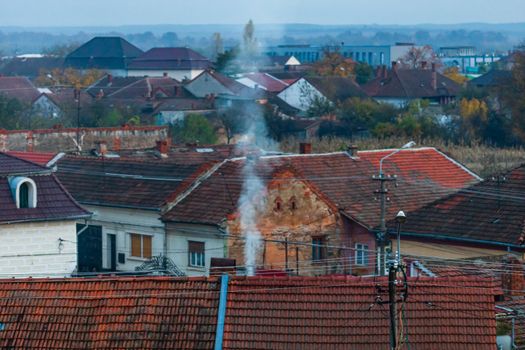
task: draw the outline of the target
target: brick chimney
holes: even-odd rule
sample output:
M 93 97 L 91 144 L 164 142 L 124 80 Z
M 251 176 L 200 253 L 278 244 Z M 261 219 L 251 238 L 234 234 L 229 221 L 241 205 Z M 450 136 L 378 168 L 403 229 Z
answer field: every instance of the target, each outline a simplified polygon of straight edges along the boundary
M 388 75 L 388 71 L 386 65 L 382 65 L 382 77 L 383 79 L 387 79 Z
M 107 77 L 108 81 L 108 85 L 112 84 L 113 78 L 112 74 L 108 74 Z
M 347 151 L 346 151 L 349 156 L 353 157 L 357 156 L 358 147 L 355 145 L 350 145 L 347 147 Z
M 391 66 L 392 64 L 392 69 L 393 71 L 397 71 L 397 63 L 396 61 L 392 61 Z
M 33 152 L 34 150 L 34 139 L 33 132 L 31 131 L 29 131 L 26 138 L 26 152 Z
M 163 77 L 166 77 L 164 78 L 168 77 L 168 73 L 166 72 L 164 72 L 163 75 Z
M 160 140 L 156 141 L 156 151 L 158 151 L 163 157 L 167 157 L 170 147 L 170 143 L 168 139 L 164 139 L 166 140 Z
M 96 150 L 97 154 L 103 157 L 107 154 L 108 150 L 106 141 L 98 141 L 94 144 L 96 144 Z
M 432 89 L 437 90 L 437 79 L 436 64 L 434 63 L 432 63 L 432 72 L 431 83 Z
M 311 143 L 300 143 L 300 154 L 311 154 L 312 152 L 312 147 Z
M 525 296 L 525 280 L 524 276 L 525 272 L 524 265 L 520 260 L 513 256 L 508 255 L 505 259 L 504 262 L 504 271 L 502 275 L 502 287 L 506 296 Z
M 422 61 L 421 64 L 421 69 L 425 70 L 427 66 L 427 61 Z

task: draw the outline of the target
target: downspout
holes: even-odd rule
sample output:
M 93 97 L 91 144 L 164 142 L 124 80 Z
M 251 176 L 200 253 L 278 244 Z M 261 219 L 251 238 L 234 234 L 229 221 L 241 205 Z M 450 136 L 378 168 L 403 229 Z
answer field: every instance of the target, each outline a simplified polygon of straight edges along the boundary
M 224 328 L 226 312 L 227 297 L 229 276 L 225 274 L 221 276 L 221 285 L 219 302 L 218 309 L 217 324 L 214 350 L 222 350 L 223 344 Z

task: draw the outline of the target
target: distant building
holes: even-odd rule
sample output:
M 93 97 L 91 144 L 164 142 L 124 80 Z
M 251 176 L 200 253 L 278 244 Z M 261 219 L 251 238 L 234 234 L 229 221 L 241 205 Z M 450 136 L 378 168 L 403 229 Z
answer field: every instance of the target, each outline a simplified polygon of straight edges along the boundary
M 373 66 L 377 66 L 389 64 L 393 61 L 397 61 L 407 53 L 412 48 L 416 46 L 411 43 L 397 43 L 394 45 L 345 45 L 328 47 L 320 45 L 282 45 L 266 47 L 263 52 L 270 57 L 279 56 L 292 56 L 303 63 L 311 63 L 322 59 L 325 50 L 335 51 L 339 51 L 345 58 L 349 58 L 357 62 L 363 62 Z
M 116 76 L 127 76 L 126 70 L 129 63 L 144 52 L 121 37 L 95 37 L 66 56 L 64 63 L 64 67 L 69 67 L 81 70 L 96 69 L 103 70 Z
M 393 63 L 393 68 L 389 70 L 384 67 L 378 70 L 377 77 L 363 86 L 363 90 L 377 101 L 389 103 L 398 106 L 403 106 L 413 100 L 420 99 L 428 100 L 432 103 L 442 105 L 454 101 L 459 94 L 461 89 L 461 85 L 438 72 L 433 64 L 431 69 L 401 69 L 397 68 L 398 65 Z
M 205 70 L 211 68 L 211 61 L 195 51 L 191 49 L 182 47 L 176 47 L 172 48 L 153 48 L 131 62 L 128 67 L 128 76 L 161 76 L 165 75 L 179 81 L 190 80 L 195 78 Z
M 22 76 L 30 79 L 34 79 L 38 77 L 42 71 L 47 72 L 51 72 L 51 70 L 63 67 L 64 61 L 64 57 L 54 57 L 50 56 L 38 57 L 18 57 L 20 56 L 0 62 L 0 75 L 11 76 Z
M 452 46 L 450 47 L 441 47 L 439 50 L 438 55 L 445 66 L 452 67 L 457 67 L 461 73 L 470 74 L 475 74 L 479 72 L 479 67 L 488 64 L 494 63 L 506 56 L 494 53 L 488 54 L 479 54 L 474 46 Z
M 307 111 L 316 100 L 327 100 L 333 103 L 344 100 L 351 97 L 366 97 L 366 94 L 359 85 L 349 78 L 337 77 L 304 77 L 291 84 L 277 95 L 280 99 L 284 100 L 287 104 L 302 111 Z

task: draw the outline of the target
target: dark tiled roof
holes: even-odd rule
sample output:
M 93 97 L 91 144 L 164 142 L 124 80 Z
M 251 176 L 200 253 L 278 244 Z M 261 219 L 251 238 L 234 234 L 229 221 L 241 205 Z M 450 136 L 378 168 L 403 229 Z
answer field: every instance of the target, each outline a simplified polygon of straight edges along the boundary
M 100 349 L 213 349 L 216 335 L 220 285 L 217 278 L 186 278 L 149 277 L 145 278 L 51 279 L 13 279 L 0 281 L 0 322 L 3 326 L 0 348 L 69 350 L 81 348 Z M 382 278 L 340 277 L 305 278 L 301 277 L 267 278 L 255 277 L 251 278 L 235 277 L 229 282 L 222 349 L 386 349 L 389 341 L 389 320 L 385 307 L 376 303 L 378 294 L 384 301 L 388 300 L 386 279 Z M 494 294 L 489 280 L 476 278 L 427 279 L 408 279 L 410 293 L 405 306 L 405 316 L 411 347 L 422 350 L 439 349 L 493 350 L 496 342 L 496 323 L 494 315 Z
M 244 76 L 253 81 L 262 87 L 267 91 L 272 92 L 279 92 L 286 88 L 288 84 L 266 73 L 251 73 Z
M 170 98 L 168 99 L 162 100 L 155 110 L 155 112 L 170 111 L 180 111 L 203 110 L 215 110 L 215 102 L 209 99 L 197 98 Z
M 194 174 L 200 167 L 201 163 L 188 161 L 184 162 L 150 162 L 127 158 L 120 159 L 68 156 L 61 159 L 58 163 L 57 175 L 76 200 L 84 204 L 106 205 L 157 210 L 163 205 L 167 197 L 177 190 L 183 181 Z
M 134 60 L 129 64 L 128 68 L 134 70 L 160 70 L 164 69 L 169 70 L 206 69 L 212 66 L 208 58 L 205 57 L 190 48 L 178 47 L 175 48 L 153 48 Z
M 53 174 L 50 173 L 50 170 L 34 163 L 17 158 L 13 156 L 0 153 L 0 224 L 5 223 L 60 220 L 65 219 L 74 219 L 89 216 L 89 213 L 79 206 L 67 192 Z M 24 176 L 28 177 L 35 182 L 37 190 L 37 208 L 17 208 L 11 191 L 8 176 Z
M 268 181 L 281 169 L 290 169 L 300 178 L 313 187 L 346 215 L 369 227 L 376 227 L 379 223 L 379 203 L 375 198 L 379 184 L 371 178 L 378 173 L 379 156 L 393 152 L 390 150 L 378 152 L 360 152 L 358 158 L 351 158 L 345 153 L 261 157 L 257 160 L 256 171 L 264 181 Z M 461 188 L 477 182 L 479 178 L 434 148 L 423 148 L 401 151 L 384 162 L 384 174 L 397 174 L 399 187 L 391 189 L 388 211 L 388 217 L 394 217 L 398 210 L 415 210 Z M 227 161 L 170 211 L 163 216 L 163 220 L 210 224 L 219 224 L 226 216 L 235 212 L 243 181 L 242 169 L 246 160 L 242 158 Z
M 83 349 L 213 349 L 219 292 L 216 281 L 203 279 L 179 279 L 158 277 L 137 279 L 125 278 L 116 279 L 6 280 L 0 282 L 0 305 L 2 309 L 0 320 L 4 327 L 0 339 L 0 348 L 25 349 L 54 349 L 58 350 Z
M 266 97 L 264 91 L 260 89 L 255 89 L 248 87 L 229 77 L 221 73 L 211 70 L 205 70 L 186 85 L 188 90 L 198 96 L 210 95 L 214 94 L 217 95 L 234 96 L 249 99 L 258 99 Z M 209 78 L 213 79 L 224 88 L 219 91 L 214 91 L 213 84 L 207 84 Z M 196 88 L 194 86 L 194 82 L 203 80 L 205 84 L 202 84 Z M 223 92 L 225 88 L 226 92 Z
M 3 95 L 9 98 L 15 98 L 25 103 L 31 103 L 41 94 L 38 90 L 31 82 L 28 78 L 24 77 L 16 77 L 0 76 L 0 95 Z
M 14 58 L 8 61 L 7 63 L 0 67 L 0 74 L 8 76 L 22 76 L 31 78 L 35 78 L 40 75 L 41 70 L 50 71 L 53 69 L 60 68 L 63 66 L 64 58 L 60 57 L 40 57 L 36 58 Z
M 178 81 L 172 78 L 166 77 L 114 77 L 106 76 L 90 87 L 87 91 L 91 96 L 95 97 L 102 92 L 103 97 L 115 99 L 136 99 L 155 98 L 156 94 L 160 94 L 164 97 L 172 97 L 176 95 L 179 88 L 183 91 Z
M 417 234 L 427 237 L 434 235 L 447 236 L 453 238 L 467 239 L 516 244 L 525 232 L 525 166 L 521 166 L 506 174 L 506 181 L 500 182 L 490 179 L 462 190 L 457 193 L 438 200 L 416 211 L 409 213 L 407 222 L 403 227 L 403 232 Z
M 461 86 L 454 81 L 437 72 L 437 89 L 432 88 L 432 70 L 393 69 L 395 70 L 390 70 L 386 78 L 379 77 L 369 82 L 363 86 L 363 90 L 369 95 L 375 97 L 400 98 L 434 98 L 442 96 L 457 96 L 461 90 Z
M 104 69 L 125 69 L 128 63 L 133 59 L 141 55 L 144 52 L 121 37 L 95 37 L 78 48 L 68 55 L 65 59 L 64 66 L 80 69 L 89 69 L 93 68 Z
M 349 78 L 337 77 L 307 77 L 309 76 L 303 78 L 311 84 L 329 100 L 333 102 L 343 101 L 351 97 L 366 97 L 367 95 L 356 82 Z
M 507 82 L 512 78 L 512 72 L 508 70 L 490 70 L 490 71 L 468 82 L 469 86 L 484 87 L 494 87 L 499 86 Z

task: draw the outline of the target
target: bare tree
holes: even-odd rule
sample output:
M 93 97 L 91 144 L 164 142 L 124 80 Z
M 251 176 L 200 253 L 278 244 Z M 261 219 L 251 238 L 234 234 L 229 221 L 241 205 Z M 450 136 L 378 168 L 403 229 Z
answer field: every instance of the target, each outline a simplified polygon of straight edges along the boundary
M 438 64 L 436 65 L 441 66 L 441 62 L 433 50 L 431 46 L 427 45 L 422 47 L 412 47 L 400 60 L 402 67 L 408 69 L 421 69 L 425 68 L 425 62 L 429 66 L 433 63 Z

